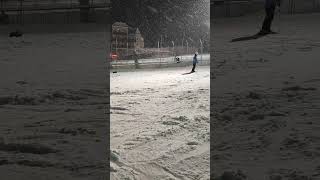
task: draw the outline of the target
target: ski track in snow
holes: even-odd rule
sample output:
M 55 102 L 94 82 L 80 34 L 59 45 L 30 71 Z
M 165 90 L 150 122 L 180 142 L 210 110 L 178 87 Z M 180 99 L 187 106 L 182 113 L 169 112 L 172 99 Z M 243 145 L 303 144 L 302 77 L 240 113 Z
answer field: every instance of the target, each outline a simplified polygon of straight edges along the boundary
M 240 171 L 250 179 L 270 179 L 279 176 L 283 179 L 319 179 L 319 161 L 320 155 L 318 151 L 320 147 L 319 140 L 319 115 L 320 102 L 319 95 L 320 86 L 319 75 L 320 25 L 316 22 L 320 14 L 302 14 L 298 15 L 282 15 L 280 33 L 249 41 L 233 43 L 229 43 L 231 37 L 235 37 L 250 34 L 255 31 L 256 23 L 260 23 L 262 16 L 247 16 L 230 19 L 224 19 L 218 22 L 213 22 L 215 29 L 214 34 L 211 34 L 214 49 L 211 73 L 213 73 L 211 96 L 212 117 L 211 122 L 214 128 L 211 140 L 212 151 L 211 152 L 213 164 L 213 177 L 219 177 L 226 171 Z M 274 29 L 279 29 L 279 20 L 275 16 Z M 239 31 L 234 31 L 235 27 Z
M 181 75 L 184 73 L 190 71 L 190 67 L 147 70 L 132 72 L 119 72 L 116 74 L 111 74 L 111 107 L 121 107 L 126 108 L 121 110 L 111 110 L 111 148 L 112 152 L 117 158 L 111 162 L 111 167 L 115 170 L 111 174 L 111 179 L 170 179 L 209 179 L 209 89 L 210 84 L 209 75 L 209 67 L 197 67 L 197 72 L 189 75 Z M 208 176 L 202 177 L 206 173 Z

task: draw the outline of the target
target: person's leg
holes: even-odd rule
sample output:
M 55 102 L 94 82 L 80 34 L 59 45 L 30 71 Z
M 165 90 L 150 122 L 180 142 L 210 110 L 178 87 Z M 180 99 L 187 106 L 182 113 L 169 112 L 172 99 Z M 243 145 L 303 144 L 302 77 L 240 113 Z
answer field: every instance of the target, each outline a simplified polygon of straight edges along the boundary
M 263 33 L 267 33 L 271 32 L 271 27 L 272 21 L 274 17 L 274 15 L 275 7 L 271 7 L 269 8 L 265 8 L 265 13 L 266 13 L 262 28 L 261 32 Z
M 270 32 L 271 32 L 271 25 L 274 17 L 275 7 L 270 7 L 272 8 L 268 8 L 267 12 L 268 10 L 268 20 L 266 26 L 266 30 Z
M 265 16 L 262 27 L 261 31 L 265 31 L 267 28 L 268 21 L 269 19 L 268 14 L 268 10 L 269 9 L 265 8 Z
M 195 64 L 193 64 L 193 67 L 191 72 L 194 72 L 195 68 Z

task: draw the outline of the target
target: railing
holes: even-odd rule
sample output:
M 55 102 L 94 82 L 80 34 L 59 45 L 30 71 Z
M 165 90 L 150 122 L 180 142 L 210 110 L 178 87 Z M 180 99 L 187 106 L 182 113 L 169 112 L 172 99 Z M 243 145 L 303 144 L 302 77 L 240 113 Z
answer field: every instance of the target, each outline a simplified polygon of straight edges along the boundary
M 211 14 L 215 17 L 227 17 L 240 16 L 245 14 L 249 9 L 249 5 L 251 1 L 241 0 L 215 0 L 211 2 Z
M 283 0 L 282 3 L 282 12 L 288 13 L 291 14 L 299 13 L 314 12 L 320 12 L 320 0 L 303 0 L 305 1 L 297 0 Z
M 193 54 L 190 54 L 186 55 L 178 56 L 180 61 L 179 62 L 175 60 L 175 56 L 167 56 L 159 58 L 141 58 L 134 60 L 112 60 L 110 64 L 112 69 L 123 69 L 142 68 L 140 69 L 147 68 L 156 68 L 175 67 L 179 67 L 192 66 L 193 56 Z M 202 65 L 206 66 L 210 65 L 210 54 L 202 54 L 204 55 L 199 54 L 198 57 L 198 65 Z
M 215 17 L 226 17 L 239 16 L 253 12 L 260 11 L 264 11 L 264 1 L 250 0 L 244 1 L 246 0 L 214 0 L 210 2 L 211 8 L 211 14 Z M 281 13 L 295 14 L 296 13 L 305 13 L 320 12 L 320 0 L 282 0 L 281 11 Z
M 14 0 L 8 1 L 0 0 L 0 9 L 5 11 L 9 18 L 9 24 L 58 24 L 60 23 L 65 24 L 69 24 L 85 22 L 96 22 L 103 23 L 107 21 L 111 16 L 106 14 L 106 12 L 110 12 L 111 6 L 110 0 L 91 0 L 85 1 L 88 3 L 80 3 L 79 0 Z M 41 15 L 38 14 L 41 13 Z
M 117 49 L 118 58 L 112 59 L 108 59 L 111 60 L 111 68 L 117 69 L 146 68 L 164 67 L 183 66 L 188 66 L 192 65 L 192 59 L 193 61 L 194 52 L 199 48 L 190 47 L 190 51 L 186 51 L 186 48 L 179 47 L 175 47 L 175 49 L 171 48 L 143 48 L 131 49 L 121 48 Z M 210 56 L 207 52 L 203 54 L 198 54 L 198 65 L 210 65 Z M 111 51 L 115 54 L 115 48 Z M 180 58 L 178 62 L 176 58 Z M 122 53 L 125 56 L 121 56 Z
M 84 5 L 79 3 L 78 0 L 72 0 L 64 1 L 60 0 L 54 1 L 50 1 L 30 0 L 8 1 L 4 1 L 2 0 L 0 5 L 0 9 L 6 11 L 41 11 L 60 10 L 81 9 L 93 9 L 91 8 L 97 9 L 95 8 L 104 9 L 110 9 L 110 1 L 108 0 L 101 0 L 89 1 L 89 5 Z

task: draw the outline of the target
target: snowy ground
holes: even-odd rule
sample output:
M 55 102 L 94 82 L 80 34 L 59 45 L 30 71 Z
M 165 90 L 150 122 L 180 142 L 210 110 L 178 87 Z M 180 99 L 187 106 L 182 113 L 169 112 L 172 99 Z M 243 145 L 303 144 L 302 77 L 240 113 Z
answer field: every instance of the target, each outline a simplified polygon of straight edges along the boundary
M 25 34 L 23 39 L 17 38 L 8 38 L 6 34 L 0 36 L 0 134 L 0 174 L 7 180 L 25 180 L 44 179 L 53 180 L 77 179 L 89 180 L 106 179 L 106 132 L 107 124 L 105 110 L 108 100 L 106 96 L 107 86 L 105 59 L 107 54 L 105 45 L 104 32 L 90 32 L 82 33 L 71 33 L 33 34 L 29 33 Z
M 263 15 L 258 15 L 218 20 L 211 22 L 214 29 L 211 43 L 214 48 L 211 55 L 213 58 L 211 71 L 213 75 L 211 90 L 212 94 L 211 104 L 213 116 L 211 120 L 212 126 L 211 149 L 213 177 L 221 176 L 223 172 L 239 170 L 251 180 L 264 179 L 282 179 L 286 180 L 301 179 L 320 179 L 320 173 L 320 124 L 319 120 L 320 116 L 320 73 L 319 69 L 320 43 L 320 14 L 282 15 L 281 19 L 276 15 L 273 30 L 280 30 L 280 34 L 267 36 L 257 40 L 233 43 L 228 42 L 233 38 L 244 36 L 256 33 L 259 29 Z
M 115 74 L 111 74 L 111 132 L 110 136 L 111 140 L 111 165 L 112 169 L 111 180 L 126 179 L 146 180 L 183 179 L 187 180 L 196 179 L 206 180 L 209 179 L 209 99 L 210 75 L 209 66 L 202 66 L 197 68 L 197 73 L 182 75 L 183 73 L 190 72 L 191 67 L 169 68 L 164 69 L 142 70 L 131 72 L 122 72 Z

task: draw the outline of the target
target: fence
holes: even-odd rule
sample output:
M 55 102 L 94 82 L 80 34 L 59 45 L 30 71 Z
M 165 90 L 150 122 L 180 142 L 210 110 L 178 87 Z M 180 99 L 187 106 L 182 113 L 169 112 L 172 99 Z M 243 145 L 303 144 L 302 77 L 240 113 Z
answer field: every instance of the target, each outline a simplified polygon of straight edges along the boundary
M 320 12 L 320 0 L 282 0 L 281 11 L 281 12 L 286 13 L 292 14 L 299 13 L 317 12 Z
M 9 18 L 9 24 L 58 24 L 56 23 L 67 24 L 85 22 L 103 22 L 107 17 L 105 11 L 110 9 L 110 0 L 46 0 L 0 0 L 0 10 L 5 11 Z
M 248 1 L 240 0 L 215 0 L 211 1 L 211 13 L 213 17 L 232 17 L 241 16 L 250 13 L 258 11 L 262 11 L 264 7 L 264 0 L 246 0 Z M 282 0 L 281 11 L 283 13 L 290 13 L 288 14 L 301 13 L 320 12 L 320 0 Z
M 211 1 L 211 13 L 213 17 L 232 17 L 239 16 L 243 15 L 248 12 L 249 8 L 250 1 L 240 1 L 222 0 L 215 0 Z
M 124 60 L 140 58 L 157 58 L 173 56 L 178 55 L 176 56 L 187 54 L 191 54 L 201 50 L 197 48 L 193 47 L 183 47 L 179 46 L 177 47 L 157 48 L 135 48 L 137 49 L 129 48 L 117 48 L 112 50 L 113 53 L 117 54 L 117 59 L 120 60 Z
M 111 69 L 118 69 L 145 68 L 165 67 L 182 66 L 187 66 L 191 65 L 193 60 L 194 52 L 198 51 L 198 48 L 192 47 L 187 48 L 185 47 L 174 47 L 176 48 L 170 47 L 172 48 L 153 48 L 137 49 L 135 50 L 131 49 L 129 50 L 131 54 L 124 59 L 120 58 L 111 60 Z M 210 65 L 210 54 L 201 54 L 201 52 L 198 56 L 199 61 L 199 65 Z M 125 53 L 126 49 L 123 49 L 123 53 Z M 178 62 L 176 58 L 180 58 Z
M 181 59 L 180 62 L 175 61 L 173 57 L 159 58 L 147 59 L 129 60 L 123 61 L 119 61 L 115 60 L 111 62 L 111 69 L 117 70 L 120 69 L 132 69 L 155 68 L 176 67 L 183 67 L 190 66 L 192 65 L 193 55 L 184 55 L 178 57 Z M 198 57 L 198 65 L 206 65 L 206 66 L 210 65 L 210 54 L 200 54 Z

